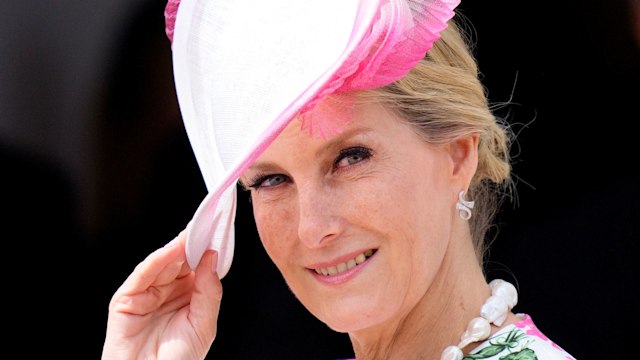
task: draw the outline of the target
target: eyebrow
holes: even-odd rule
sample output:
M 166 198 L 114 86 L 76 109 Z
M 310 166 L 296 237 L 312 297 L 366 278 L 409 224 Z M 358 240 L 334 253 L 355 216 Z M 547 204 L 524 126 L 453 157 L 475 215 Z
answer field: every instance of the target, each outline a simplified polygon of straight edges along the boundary
M 358 136 L 373 132 L 373 129 L 368 127 L 357 127 L 342 132 L 331 138 L 325 146 L 321 147 L 314 155 L 315 158 L 319 158 L 320 154 L 340 147 L 345 142 L 357 136 Z M 266 172 L 279 166 L 273 162 L 256 162 L 248 167 L 246 171 Z M 238 180 L 241 186 L 248 188 L 250 184 L 245 184 L 241 176 Z
M 333 150 L 340 147 L 345 142 L 357 136 L 365 135 L 369 133 L 373 132 L 373 129 L 368 127 L 355 127 L 357 128 L 350 129 L 340 133 L 329 140 L 329 141 L 325 146 L 321 148 L 314 154 L 316 158 L 320 156 L 321 153 Z

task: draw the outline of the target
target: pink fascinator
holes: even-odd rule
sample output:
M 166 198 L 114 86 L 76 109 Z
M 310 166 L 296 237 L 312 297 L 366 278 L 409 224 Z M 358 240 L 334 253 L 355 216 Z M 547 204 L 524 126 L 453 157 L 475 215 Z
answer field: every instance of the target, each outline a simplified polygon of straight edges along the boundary
M 328 116 L 318 116 L 315 110 L 327 96 L 357 90 L 381 87 L 401 78 L 424 57 L 454 14 L 459 0 L 335 0 L 310 1 L 290 0 L 240 0 L 234 1 L 212 0 L 170 0 L 166 8 L 167 35 L 172 41 L 175 84 L 184 124 L 208 191 L 187 227 L 186 255 L 190 266 L 195 269 L 206 249 L 218 250 L 218 275 L 223 278 L 230 268 L 234 250 L 234 226 L 236 202 L 236 182 L 241 175 L 260 155 L 294 117 L 301 117 L 305 128 L 313 135 L 323 136 L 335 132 L 339 125 Z

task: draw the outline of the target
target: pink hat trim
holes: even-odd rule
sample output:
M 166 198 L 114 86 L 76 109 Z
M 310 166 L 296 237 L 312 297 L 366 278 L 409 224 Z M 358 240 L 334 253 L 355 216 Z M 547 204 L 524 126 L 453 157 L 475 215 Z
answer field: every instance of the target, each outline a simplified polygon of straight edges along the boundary
M 389 84 L 403 77 L 421 60 L 440 36 L 440 32 L 446 28 L 448 22 L 454 15 L 454 10 L 461 0 L 379 0 L 377 4 L 376 18 L 368 24 L 369 28 L 366 34 L 338 69 L 318 92 L 316 96 L 303 106 L 298 115 L 303 119 L 303 126 L 313 134 L 328 135 L 336 132 L 350 117 L 350 108 L 347 104 L 343 113 L 323 114 L 324 110 L 312 115 L 311 111 L 329 95 L 358 90 L 378 88 Z M 169 0 L 165 9 L 166 34 L 172 42 L 175 23 L 180 0 Z M 361 28 L 363 16 L 358 16 L 353 29 Z

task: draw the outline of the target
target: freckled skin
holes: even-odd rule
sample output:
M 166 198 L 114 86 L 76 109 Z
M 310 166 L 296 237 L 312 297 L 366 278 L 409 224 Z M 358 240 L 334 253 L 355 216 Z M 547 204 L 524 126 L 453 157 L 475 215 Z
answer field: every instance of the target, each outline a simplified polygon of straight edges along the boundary
M 352 119 L 339 134 L 329 139 L 312 138 L 300 129 L 300 123 L 294 120 L 244 175 L 243 180 L 254 178 L 258 175 L 283 174 L 287 181 L 273 181 L 252 191 L 252 204 L 259 234 L 266 250 L 299 300 L 318 318 L 337 331 L 349 332 L 375 327 L 405 316 L 428 291 L 442 264 L 452 233 L 454 206 L 457 192 L 466 185 L 456 174 L 455 149 L 450 145 L 435 146 L 427 143 L 414 132 L 413 128 L 379 105 L 367 104 L 356 107 Z M 330 260 L 352 252 L 367 249 L 378 249 L 369 264 L 352 279 L 338 286 L 329 286 L 318 281 L 308 267 L 312 264 Z M 368 158 L 341 159 L 336 167 L 334 163 L 342 149 L 362 146 L 372 152 Z

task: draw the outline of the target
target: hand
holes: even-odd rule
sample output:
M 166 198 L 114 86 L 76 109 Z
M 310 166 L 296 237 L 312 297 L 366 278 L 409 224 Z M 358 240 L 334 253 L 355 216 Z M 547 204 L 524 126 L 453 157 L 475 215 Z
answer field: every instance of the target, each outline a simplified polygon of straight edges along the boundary
M 190 269 L 186 261 L 184 247 L 187 232 L 183 231 L 178 237 L 165 247 L 157 250 L 140 263 L 115 293 L 110 302 L 106 336 L 101 359 L 204 359 L 215 337 L 217 329 L 217 321 L 222 293 L 222 285 L 216 272 L 217 253 L 209 251 L 204 255 L 195 272 Z

